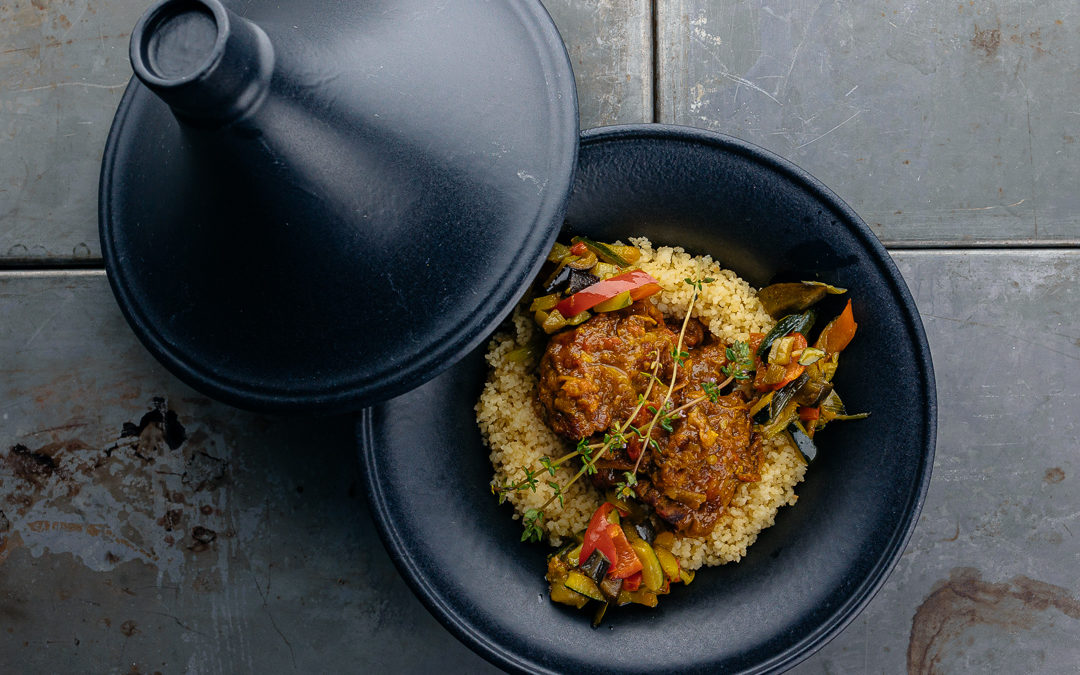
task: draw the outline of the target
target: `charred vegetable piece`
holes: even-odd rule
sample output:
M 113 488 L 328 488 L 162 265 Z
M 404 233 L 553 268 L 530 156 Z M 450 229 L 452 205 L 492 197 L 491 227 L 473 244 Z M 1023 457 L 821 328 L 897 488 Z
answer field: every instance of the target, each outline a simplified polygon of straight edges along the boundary
M 791 435 L 797 448 L 807 463 L 813 461 L 817 455 L 817 449 L 812 439 L 801 429 L 796 425 L 791 430 Z
M 588 287 L 600 281 L 599 277 L 589 272 L 563 265 L 549 278 L 543 289 L 545 294 L 560 293 L 571 294 Z
M 594 616 L 593 620 L 591 624 L 594 629 L 599 627 L 605 615 L 607 610 L 610 603 L 605 601 L 601 606 L 598 607 Z
M 652 543 L 656 535 L 655 531 L 651 524 L 647 521 L 635 523 L 633 525 L 635 533 L 638 537 L 647 542 Z
M 776 393 L 774 392 L 769 392 L 758 399 L 758 400 L 750 409 L 749 414 L 751 418 L 756 418 L 759 412 L 767 409 Z M 767 421 L 767 415 L 763 421 L 761 422 Z
M 623 580 L 622 591 L 629 592 L 635 591 L 639 589 L 642 582 L 642 572 L 638 572 Z M 620 598 L 625 596 L 620 592 Z
M 758 297 L 767 313 L 776 319 L 792 312 L 802 312 L 818 302 L 826 296 L 827 291 L 826 287 L 799 282 L 792 283 L 780 283 L 767 286 L 758 292 Z
M 809 378 L 797 389 L 793 398 L 800 406 L 817 408 L 833 390 L 833 385 L 829 382 L 822 379 L 817 379 Z
M 769 404 L 770 418 L 776 418 L 782 410 L 784 410 L 793 399 L 798 391 L 809 381 L 809 377 L 803 373 L 799 378 L 776 391 Z
M 766 424 L 761 428 L 761 432 L 766 438 L 770 438 L 787 429 L 798 417 L 797 411 L 798 405 L 793 401 L 789 401 L 777 414 L 772 416 Z
M 616 578 L 608 576 L 603 579 L 599 585 L 599 588 L 605 599 L 609 601 L 617 601 L 620 592 L 624 583 L 624 579 L 620 578 Z
M 610 562 L 600 550 L 594 550 L 586 560 L 585 562 L 580 564 L 578 568 L 581 572 L 585 574 L 595 582 L 598 583 L 605 577 L 610 566 Z
M 764 359 L 774 341 L 795 332 L 806 335 L 814 323 L 815 315 L 812 309 L 802 314 L 794 314 L 788 315 L 779 320 L 770 332 L 763 339 L 756 353 L 758 357 Z
M 558 304 L 557 309 L 565 316 L 572 316 L 590 309 L 624 291 L 629 291 L 633 300 L 639 300 L 654 294 L 661 289 L 660 285 L 653 277 L 641 270 L 632 271 L 606 279 L 575 293 Z

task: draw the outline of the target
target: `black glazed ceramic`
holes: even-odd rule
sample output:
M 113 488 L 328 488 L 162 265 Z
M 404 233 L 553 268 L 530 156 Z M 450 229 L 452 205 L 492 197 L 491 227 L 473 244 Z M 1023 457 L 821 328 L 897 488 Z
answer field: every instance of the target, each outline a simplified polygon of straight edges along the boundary
M 150 9 L 132 33 L 131 58 L 136 75 L 123 95 L 105 150 L 100 181 L 99 222 L 104 261 L 119 305 L 140 339 L 172 372 L 199 390 L 237 406 L 282 412 L 349 410 L 402 392 L 433 376 L 475 347 L 507 313 L 540 265 L 561 224 L 575 165 L 578 136 L 575 85 L 560 34 L 538 0 L 378 0 L 362 2 L 248 0 L 229 9 L 216 0 L 168 0 Z
M 655 243 L 678 243 L 695 253 L 708 253 L 758 286 L 777 278 L 818 279 L 850 289 L 859 332 L 844 356 L 836 383 L 850 409 L 872 412 L 868 420 L 832 425 L 818 437 L 819 457 L 797 489 L 799 504 L 780 510 L 774 527 L 765 530 L 740 563 L 702 570 L 690 587 L 677 587 L 653 610 L 632 607 L 610 612 L 599 630 L 589 629 L 590 615 L 548 602 L 544 578 L 546 547 L 518 543 L 521 527 L 487 489 L 492 473 L 472 410 L 486 374 L 482 347 L 423 387 L 364 411 L 357 428 L 367 493 L 386 545 L 404 577 L 437 618 L 470 647 L 504 669 L 534 672 L 772 672 L 793 666 L 842 630 L 871 599 L 899 558 L 916 522 L 930 477 L 936 435 L 936 395 L 932 365 L 920 319 L 905 284 L 882 246 L 850 207 L 805 172 L 766 151 L 731 138 L 679 127 L 633 126 L 589 131 L 583 137 L 565 230 L 607 240 L 644 233 Z

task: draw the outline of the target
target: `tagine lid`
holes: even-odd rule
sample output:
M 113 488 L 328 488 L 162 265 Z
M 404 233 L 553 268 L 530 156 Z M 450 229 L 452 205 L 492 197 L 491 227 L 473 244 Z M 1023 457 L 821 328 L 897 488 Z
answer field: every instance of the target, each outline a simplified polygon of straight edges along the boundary
M 570 61 L 554 24 L 538 0 L 433 2 L 426 0 L 279 2 L 257 0 L 225 6 L 216 0 L 166 0 L 147 11 L 131 35 L 131 58 L 135 74 L 122 99 L 105 149 L 100 184 L 99 225 L 106 268 L 121 309 L 144 344 L 176 375 L 202 392 L 240 407 L 271 411 L 345 411 L 391 397 L 432 378 L 485 339 L 525 291 L 560 228 L 576 162 L 578 135 L 577 103 Z

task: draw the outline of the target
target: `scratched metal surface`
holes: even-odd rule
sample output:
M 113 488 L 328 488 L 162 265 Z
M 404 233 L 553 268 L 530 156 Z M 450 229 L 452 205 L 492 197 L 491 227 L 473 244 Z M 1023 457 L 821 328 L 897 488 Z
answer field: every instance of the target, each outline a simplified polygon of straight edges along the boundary
M 0 672 L 15 666 L 33 673 L 59 670 L 193 672 L 358 670 L 476 672 L 487 668 L 431 619 L 400 580 L 379 542 L 360 494 L 348 421 L 263 418 L 208 401 L 172 378 L 146 354 L 125 326 L 101 272 L 0 274 L 0 560 Z M 922 312 L 937 368 L 941 421 L 934 477 L 923 516 L 899 566 L 871 605 L 845 632 L 796 670 L 802 672 L 1069 672 L 1080 659 L 1080 606 L 1075 571 L 1080 559 L 1080 456 L 1076 452 L 1080 392 L 1080 251 L 905 251 L 894 254 Z
M 127 53 L 130 30 L 152 0 L 0 0 L 0 262 L 35 264 L 63 262 L 86 263 L 101 259 L 97 231 L 97 184 L 102 151 L 116 106 L 131 74 Z M 582 127 L 650 121 L 652 117 L 651 18 L 648 0 L 549 0 L 544 3 L 559 28 L 572 59 L 578 82 Z
M 1076 442 L 1080 427 L 1080 251 L 955 251 L 901 251 L 893 254 L 919 306 L 934 357 L 939 399 L 939 431 L 933 478 L 919 524 L 897 568 L 870 606 L 833 642 L 794 671 L 804 673 L 1075 673 L 1080 657 L 1080 584 L 1076 573 L 1080 559 L 1080 457 Z
M 140 346 L 116 308 L 103 272 L 0 274 L 0 543 L 0 672 L 195 673 L 276 672 L 351 672 L 377 666 L 397 672 L 434 672 L 450 654 L 472 673 L 487 667 L 434 621 L 402 582 L 376 535 L 359 482 L 351 423 L 348 419 L 296 420 L 264 418 L 206 400 L 167 374 Z
M 809 3 L 795 0 L 659 0 L 659 120 L 709 128 L 738 136 L 792 159 L 841 194 L 885 241 L 1080 241 L 1080 198 L 1074 188 L 1080 181 L 1080 105 L 1072 92 L 1080 80 L 1080 6 L 1073 0 L 1019 0 L 938 2 L 934 0 L 834 0 Z
M 145 353 L 122 320 L 101 271 L 0 272 L 0 672 L 287 672 L 291 671 L 488 672 L 493 670 L 444 631 L 409 593 L 379 543 L 361 494 L 348 419 L 279 420 L 241 412 L 207 400 L 172 378 Z M 1076 192 L 1080 8 L 1068 0 L 975 2 L 775 2 L 720 0 L 546 0 L 575 64 L 584 127 L 653 119 L 652 10 L 656 18 L 658 120 L 720 129 L 770 148 L 806 167 L 853 204 L 884 238 L 897 242 L 1073 243 L 1080 238 Z M 850 627 L 795 672 L 1073 672 L 1080 661 L 1080 602 L 1075 570 L 1080 564 L 1077 417 L 1080 407 L 1080 249 L 975 251 L 959 249 L 893 252 L 923 314 L 937 369 L 941 418 L 935 473 L 923 517 L 900 564 L 878 596 Z M 126 34 L 150 0 L 0 0 L 0 265 L 93 263 L 98 257 L 95 208 L 98 162 L 111 116 L 129 74 Z

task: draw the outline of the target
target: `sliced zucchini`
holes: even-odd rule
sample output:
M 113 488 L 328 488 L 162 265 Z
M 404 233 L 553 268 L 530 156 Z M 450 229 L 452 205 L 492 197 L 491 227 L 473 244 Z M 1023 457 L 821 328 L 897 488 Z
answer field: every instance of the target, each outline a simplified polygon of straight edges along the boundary
M 680 580 L 680 565 L 674 555 L 670 551 L 658 546 L 653 549 L 669 582 L 676 582 Z
M 591 311 L 598 312 L 607 312 L 616 311 L 624 308 L 630 306 L 633 302 L 630 291 L 624 291 L 594 306 Z
M 564 584 L 567 588 L 584 596 L 601 602 L 605 602 L 605 597 L 595 582 L 587 576 L 576 570 L 572 570 L 568 572 L 566 580 Z
M 642 539 L 637 538 L 629 544 L 642 563 L 642 583 L 649 591 L 656 592 L 662 588 L 665 576 L 660 562 L 652 547 Z

